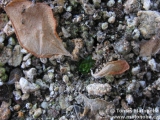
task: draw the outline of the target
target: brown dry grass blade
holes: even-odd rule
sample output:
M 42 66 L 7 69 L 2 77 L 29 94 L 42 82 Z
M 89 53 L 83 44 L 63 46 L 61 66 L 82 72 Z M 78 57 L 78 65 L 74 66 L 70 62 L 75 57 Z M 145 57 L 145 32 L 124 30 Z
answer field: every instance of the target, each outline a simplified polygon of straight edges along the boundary
M 105 67 L 101 68 L 103 69 L 101 70 L 97 73 L 93 74 L 92 72 L 92 76 L 95 78 L 99 78 L 109 75 L 114 75 L 121 74 L 130 68 L 129 64 L 124 60 L 118 60 L 116 61 L 108 62 Z
M 5 8 L 5 10 L 11 21 L 16 33 L 16 35 L 21 46 L 28 50 L 29 52 L 38 57 L 50 57 L 56 54 L 70 56 L 72 55 L 64 48 L 62 41 L 59 37 L 56 31 L 56 21 L 53 15 L 52 11 L 50 7 L 43 3 L 36 3 L 34 6 L 31 1 L 25 0 L 14 0 L 8 4 Z

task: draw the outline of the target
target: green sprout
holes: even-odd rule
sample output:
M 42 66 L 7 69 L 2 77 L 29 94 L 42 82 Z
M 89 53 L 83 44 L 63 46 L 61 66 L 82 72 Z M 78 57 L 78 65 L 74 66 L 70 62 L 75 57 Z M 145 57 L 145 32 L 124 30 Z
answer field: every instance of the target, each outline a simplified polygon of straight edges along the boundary
M 93 60 L 91 56 L 86 57 L 88 58 L 82 60 L 79 65 L 79 69 L 78 67 L 79 71 L 80 72 L 83 74 L 86 74 L 90 72 L 90 70 L 93 66 L 95 62 L 95 60 Z

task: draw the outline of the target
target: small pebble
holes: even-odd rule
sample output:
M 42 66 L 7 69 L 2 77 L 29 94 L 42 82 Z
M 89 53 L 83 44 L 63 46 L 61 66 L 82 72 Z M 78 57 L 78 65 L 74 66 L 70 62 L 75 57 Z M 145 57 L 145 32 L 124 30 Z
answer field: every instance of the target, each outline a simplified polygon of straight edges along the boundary
M 71 12 L 72 10 L 72 6 L 68 6 L 66 9 L 67 12 Z
M 33 83 L 31 83 L 26 79 L 22 77 L 21 77 L 19 82 L 21 87 L 22 92 L 24 93 L 28 93 L 33 92 L 39 89 L 40 88 L 37 84 Z
M 114 16 L 112 16 L 108 19 L 108 23 L 114 23 L 116 19 Z
M 62 31 L 65 38 L 67 38 L 71 36 L 71 34 L 63 27 L 62 26 Z
M 19 90 L 17 91 L 13 91 L 13 95 L 14 95 L 16 100 L 20 100 L 21 98 L 21 91 Z
M 43 88 L 44 90 L 50 87 L 48 86 L 50 85 L 48 85 L 43 81 L 41 79 L 37 79 L 36 82 L 36 84 L 40 86 L 42 90 Z
M 108 8 L 109 7 L 112 7 L 115 3 L 115 1 L 113 0 L 109 0 L 107 3 Z
M 16 111 L 19 111 L 20 110 L 20 106 L 21 105 L 17 104 L 12 108 Z
M 69 81 L 69 77 L 67 75 L 63 75 L 63 82 L 65 82 L 67 84 Z
M 127 94 L 129 95 L 126 95 L 126 100 L 128 104 L 132 104 L 134 101 L 133 96 L 131 94 Z
M 27 54 L 28 53 L 26 49 L 22 48 L 21 51 L 22 54 Z
M 37 118 L 42 114 L 42 110 L 43 109 L 40 108 L 36 109 L 33 115 L 33 118 Z
M 45 99 L 47 102 L 51 100 L 49 99 L 51 99 L 49 95 L 45 96 Z
M 96 95 L 101 96 L 106 94 L 110 92 L 111 90 L 111 86 L 107 83 L 103 84 L 97 83 L 92 83 L 94 84 L 89 84 L 86 88 L 88 93 L 91 95 Z
M 139 73 L 140 71 L 140 66 L 139 65 L 135 67 L 133 67 L 131 71 L 133 75 L 135 75 Z
M 12 37 L 11 36 L 8 40 L 9 45 L 15 45 L 16 43 L 14 38 Z
M 93 5 L 91 4 L 87 4 L 86 3 L 82 4 L 83 6 L 83 8 L 86 14 L 93 15 L 95 11 L 95 9 Z
M 31 59 L 29 58 L 25 63 L 25 67 L 29 67 L 31 64 Z
M 106 30 L 108 28 L 108 24 L 109 23 L 105 22 L 104 23 L 103 22 L 101 26 L 102 30 Z
M 5 34 L 4 33 L 0 33 L 0 43 L 3 43 L 5 39 Z
M 33 80 L 33 79 L 37 74 L 37 70 L 35 68 L 31 68 L 28 70 L 23 70 L 23 72 L 25 75 L 25 77 L 31 79 L 29 80 Z
M 45 64 L 47 63 L 47 58 L 40 58 L 40 61 Z
M 32 55 L 33 54 L 29 53 L 23 57 L 23 61 L 25 61 L 29 59 Z
M 42 101 L 41 106 L 43 109 L 47 109 L 48 107 L 48 103 L 47 102 L 43 102 Z
M 21 97 L 21 99 L 22 101 L 27 100 L 30 96 L 30 94 L 26 93 L 24 93 Z
M 8 62 L 9 65 L 12 66 L 16 67 L 20 65 L 22 60 L 22 53 L 20 52 L 21 48 L 21 46 L 20 45 L 16 45 L 14 48 L 12 55 Z
M 153 71 L 155 71 L 159 72 L 158 68 L 157 70 L 157 65 L 156 61 L 152 58 L 152 59 L 148 61 L 148 65 L 150 66 Z
M 9 108 L 10 104 L 4 101 L 2 101 L 0 109 L 0 120 L 9 120 L 9 118 L 11 114 L 11 110 Z

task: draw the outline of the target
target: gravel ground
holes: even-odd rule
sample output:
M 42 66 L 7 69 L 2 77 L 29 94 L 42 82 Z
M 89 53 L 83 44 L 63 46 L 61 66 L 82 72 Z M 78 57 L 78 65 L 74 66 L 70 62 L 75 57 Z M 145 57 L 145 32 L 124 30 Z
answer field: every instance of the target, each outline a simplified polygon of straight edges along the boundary
M 33 55 L 19 45 L 16 35 L 9 18 L 3 8 L 10 0 L 1 0 L 0 3 L 0 106 L 0 120 L 98 120 L 141 119 L 160 120 L 160 73 L 160 59 L 159 54 L 160 42 L 160 36 L 159 32 L 160 24 L 160 0 L 74 0 L 40 0 L 33 3 L 33 6 L 39 2 L 46 4 L 52 8 L 57 24 L 57 33 L 62 40 L 67 51 L 71 53 L 73 57 L 55 55 L 50 58 L 39 58 Z

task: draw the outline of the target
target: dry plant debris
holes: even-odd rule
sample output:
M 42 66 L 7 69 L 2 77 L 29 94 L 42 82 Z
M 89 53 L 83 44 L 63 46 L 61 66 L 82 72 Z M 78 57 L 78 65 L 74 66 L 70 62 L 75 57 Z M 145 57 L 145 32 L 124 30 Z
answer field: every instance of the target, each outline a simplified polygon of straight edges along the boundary
M 150 40 L 145 42 L 141 44 L 140 51 L 140 56 L 146 56 L 150 57 L 152 55 L 156 55 L 154 54 L 158 53 L 159 49 L 160 51 L 160 45 L 159 38 L 156 34 L 155 36 L 153 36 Z
M 75 47 L 72 53 L 73 57 L 73 60 L 77 61 L 79 58 L 79 52 L 80 50 L 83 46 L 83 40 L 79 38 L 75 38 L 77 39 L 73 39 L 75 46 Z
M 64 48 L 62 41 L 59 37 L 56 31 L 56 20 L 53 15 L 52 11 L 50 7 L 43 3 L 36 3 L 34 6 L 31 1 L 25 0 L 12 0 L 5 8 L 5 10 L 10 19 L 15 30 L 16 35 L 21 46 L 37 57 L 50 57 L 56 54 L 62 55 L 71 56 L 69 52 Z
M 114 103 L 112 102 L 108 102 L 104 100 L 96 98 L 97 99 L 90 99 L 83 94 L 80 93 L 78 97 L 77 95 L 77 100 L 79 100 L 84 103 L 84 110 L 81 116 L 82 117 L 84 117 L 89 111 L 90 109 L 91 114 L 92 114 L 96 115 L 100 110 L 104 110 L 105 112 L 105 114 L 111 114 L 110 111 L 110 110 L 114 110 L 115 108 Z
M 114 75 L 121 74 L 130 68 L 129 64 L 124 60 L 119 60 L 115 61 L 109 62 L 101 69 L 103 70 L 101 70 L 97 73 L 93 74 L 92 70 L 91 72 L 92 76 L 95 78 L 99 78 L 109 75 Z

